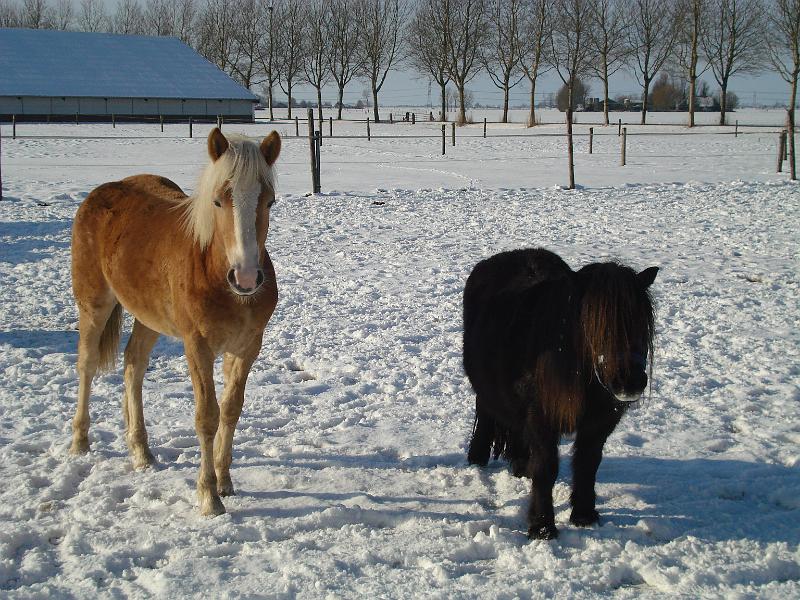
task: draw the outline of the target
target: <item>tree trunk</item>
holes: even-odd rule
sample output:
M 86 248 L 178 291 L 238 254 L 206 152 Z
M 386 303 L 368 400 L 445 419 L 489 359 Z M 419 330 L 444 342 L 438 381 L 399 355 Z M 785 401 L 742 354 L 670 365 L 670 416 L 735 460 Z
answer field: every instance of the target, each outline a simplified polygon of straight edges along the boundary
M 317 91 L 318 109 L 319 114 L 318 117 L 321 122 L 323 119 L 322 103 L 321 96 L 321 88 L 322 86 L 316 88 Z
M 643 87 L 643 98 L 640 124 L 645 126 L 646 122 L 646 118 L 649 99 L 649 91 L 650 79 L 645 79 Z
M 609 125 L 609 94 L 608 75 L 606 69 L 605 74 L 603 79 L 604 89 L 604 125 Z
M 727 86 L 727 82 L 724 82 L 720 87 L 720 114 L 719 125 L 726 125 L 726 115 L 727 95 L 726 90 Z
M 343 97 L 344 87 L 343 85 L 339 85 L 338 92 L 338 101 L 337 120 L 342 120 L 342 115 Z
M 459 125 L 463 125 L 466 123 L 465 104 L 465 84 L 458 85 L 459 97 L 459 111 L 456 123 Z
M 273 89 L 271 83 L 268 87 L 268 95 L 269 115 L 270 121 L 274 121 L 273 106 Z
M 502 121 L 504 124 L 508 122 L 509 98 L 509 91 L 508 80 L 506 80 L 505 85 L 503 90 L 504 92 L 504 100 Z
M 789 127 L 787 143 L 789 144 L 789 150 L 790 156 L 789 158 L 790 174 L 792 180 L 797 180 L 796 168 L 795 141 L 794 137 L 795 121 L 795 108 L 797 97 L 797 76 L 795 75 L 792 84 L 792 88 L 788 113 Z
M 288 119 L 292 119 L 292 96 L 291 92 L 292 90 L 292 86 L 291 81 L 287 81 L 287 91 L 288 103 L 287 101 L 288 107 Z
M 441 102 L 440 121 L 447 121 L 447 108 L 446 87 L 446 83 L 441 83 Z
M 688 107 L 689 113 L 689 122 L 688 126 L 691 128 L 695 126 L 695 104 L 696 82 L 697 76 L 695 75 L 690 76 L 689 87 Z
M 375 124 L 380 122 L 379 114 L 378 99 L 378 92 L 376 88 L 374 81 L 372 86 L 373 104 L 373 114 Z
M 574 168 L 573 139 L 572 119 L 573 117 L 573 111 L 572 107 L 573 99 L 573 88 L 571 83 L 568 87 L 567 125 L 568 157 L 569 183 L 569 189 L 575 189 Z
M 530 109 L 527 126 L 532 127 L 536 125 L 535 104 L 535 98 L 536 78 L 530 79 L 531 83 L 530 96 Z

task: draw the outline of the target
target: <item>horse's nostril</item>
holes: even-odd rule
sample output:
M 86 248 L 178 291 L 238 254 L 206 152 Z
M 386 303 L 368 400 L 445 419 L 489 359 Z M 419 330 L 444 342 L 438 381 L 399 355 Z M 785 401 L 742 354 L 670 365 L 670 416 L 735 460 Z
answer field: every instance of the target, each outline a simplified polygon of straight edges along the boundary
M 257 273 L 256 282 L 256 287 L 260 287 L 263 284 L 264 280 L 264 275 L 262 270 L 258 269 Z
M 237 284 L 236 282 L 234 269 L 230 269 L 227 274 L 227 279 L 228 283 L 234 286 L 238 285 Z

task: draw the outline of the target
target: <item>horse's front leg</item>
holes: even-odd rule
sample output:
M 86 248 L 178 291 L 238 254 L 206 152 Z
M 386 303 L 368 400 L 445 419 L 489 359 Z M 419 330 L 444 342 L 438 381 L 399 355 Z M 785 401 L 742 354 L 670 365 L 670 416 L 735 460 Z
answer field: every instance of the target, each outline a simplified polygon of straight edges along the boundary
M 217 492 L 217 483 L 213 461 L 213 445 L 219 422 L 219 408 L 217 404 L 213 376 L 214 355 L 204 339 L 198 337 L 184 340 L 185 351 L 190 372 L 195 396 L 195 424 L 201 452 L 200 470 L 197 482 L 197 490 L 201 515 L 217 515 L 225 513 L 225 509 Z
M 222 497 L 234 494 L 234 489 L 230 475 L 230 466 L 232 462 L 232 448 L 234 432 L 242 410 L 246 381 L 251 367 L 260 352 L 262 337 L 259 333 L 242 353 L 225 353 L 223 367 L 225 382 L 222 401 L 220 405 L 220 421 L 214 445 L 214 458 L 217 480 L 217 490 Z
M 558 451 L 558 433 L 543 424 L 531 424 L 525 428 L 524 439 L 529 444 L 530 456 L 528 463 L 529 474 L 532 479 L 532 492 L 528 515 L 529 528 L 528 533 L 528 538 L 545 539 L 555 539 L 558 535 L 558 531 L 555 525 L 552 495 L 552 490 L 557 477 L 559 460 Z
M 599 515 L 596 509 L 596 495 L 595 490 L 596 476 L 602 457 L 602 451 L 606 440 L 620 420 L 622 412 L 610 412 L 606 414 L 589 414 L 584 417 L 578 427 L 574 444 L 572 461 L 573 471 L 573 481 L 571 499 L 572 509 L 570 520 L 575 526 L 589 526 L 599 521 Z

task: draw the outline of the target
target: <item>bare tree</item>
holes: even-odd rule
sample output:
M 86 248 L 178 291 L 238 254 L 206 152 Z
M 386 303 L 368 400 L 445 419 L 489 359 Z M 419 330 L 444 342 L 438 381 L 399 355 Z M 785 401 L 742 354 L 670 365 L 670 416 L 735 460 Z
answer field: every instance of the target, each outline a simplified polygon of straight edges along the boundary
M 800 74 L 800 0 L 775 0 L 767 12 L 767 28 L 768 54 L 770 61 L 775 69 L 790 86 L 790 95 L 787 114 L 789 123 L 790 172 L 793 180 L 797 180 L 794 133 L 795 125 L 795 109 L 797 102 L 797 94 L 798 78 Z
M 80 6 L 77 19 L 77 25 L 80 31 L 95 32 L 107 31 L 109 27 L 108 18 L 105 12 L 103 5 L 100 0 L 80 0 Z
M 249 89 L 252 85 L 262 82 L 259 78 L 261 71 L 261 58 L 265 32 L 267 28 L 267 15 L 265 6 L 262 0 L 235 0 L 234 5 L 235 10 L 234 43 L 232 48 L 231 71 L 235 79 L 236 79 Z
M 643 90 L 642 101 L 641 124 L 645 124 L 648 106 L 650 86 L 657 73 L 662 69 L 670 56 L 680 29 L 680 14 L 672 4 L 663 0 L 628 0 L 626 10 L 632 22 L 627 30 L 627 40 L 632 55 L 633 73 Z
M 438 85 L 440 92 L 441 107 L 440 112 L 440 120 L 445 121 L 447 117 L 447 85 L 450 81 L 447 66 L 447 55 L 445 41 L 447 37 L 444 27 L 450 22 L 443 13 L 443 8 L 447 7 L 448 3 L 437 0 L 422 0 L 417 6 L 407 32 L 407 58 L 411 66 L 419 73 Z
M 18 12 L 19 26 L 32 29 L 48 29 L 52 27 L 52 10 L 48 5 L 46 0 L 23 0 Z
M 681 22 L 674 49 L 674 61 L 685 76 L 688 82 L 688 95 L 689 127 L 695 127 L 695 109 L 697 85 L 698 78 L 709 68 L 708 62 L 700 63 L 700 40 L 703 34 L 707 15 L 708 0 L 680 0 L 679 10 L 684 16 Z
M 278 81 L 279 75 L 277 51 L 278 51 L 278 45 L 276 41 L 277 32 L 281 26 L 279 21 L 281 13 L 275 14 L 274 0 L 268 0 L 267 11 L 267 33 L 260 54 L 261 68 L 264 79 L 264 88 L 267 93 L 268 107 L 270 120 L 274 120 L 273 93 L 274 88 Z
M 144 13 L 138 0 L 123 0 L 117 5 L 117 9 L 112 18 L 112 31 L 119 34 L 144 34 L 146 30 L 144 19 Z
M 304 13 L 302 4 L 296 0 L 287 0 L 279 5 L 281 27 L 276 40 L 278 49 L 277 56 L 279 77 L 278 82 L 283 92 L 287 95 L 288 103 L 288 118 L 292 119 L 292 105 L 293 101 L 292 90 L 295 83 L 301 74 L 305 49 L 305 28 Z
M 322 89 L 331 77 L 329 53 L 329 41 L 327 37 L 327 28 L 330 18 L 327 2 L 323 0 L 310 0 L 306 8 L 305 17 L 307 25 L 306 42 L 306 49 L 303 62 L 303 79 L 316 89 L 317 96 L 318 118 L 323 119 L 322 104 Z
M 361 5 L 355 0 L 330 0 L 330 19 L 327 32 L 330 42 L 330 68 L 331 74 L 338 87 L 337 119 L 341 120 L 342 114 L 344 89 L 358 74 L 363 69 L 358 56 L 359 38 L 358 26 L 359 20 L 358 11 Z
M 231 72 L 231 63 L 235 41 L 236 17 L 231 5 L 227 0 L 206 0 L 206 4 L 198 19 L 198 36 L 197 43 L 198 51 L 210 61 L 226 72 Z
M 625 66 L 630 53 L 626 40 L 628 27 L 624 10 L 625 6 L 623 0 L 592 0 L 592 10 L 595 26 L 592 30 L 590 41 L 592 48 L 598 59 L 590 68 L 603 84 L 604 116 L 604 124 L 609 125 L 609 77 Z
M 375 122 L 380 122 L 378 95 L 390 71 L 396 68 L 399 61 L 402 44 L 403 25 L 408 15 L 408 6 L 405 0 L 361 0 L 358 12 L 360 36 L 359 53 L 362 69 L 362 76 L 370 82 L 373 102 L 373 114 Z
M 762 4 L 760 0 L 710 0 L 708 25 L 701 40 L 707 61 L 716 80 L 720 87 L 720 125 L 726 125 L 726 99 L 728 83 L 731 76 L 738 73 L 752 73 L 763 65 L 765 56 L 762 32 L 763 26 Z
M 59 30 L 67 30 L 72 27 L 75 19 L 74 8 L 72 0 L 55 0 L 52 12 L 52 28 Z
M 197 16 L 197 11 L 193 0 L 147 0 L 144 12 L 144 17 L 147 31 L 152 35 L 177 37 L 183 42 L 191 45 L 194 39 Z M 226 7 L 226 12 L 234 12 L 234 7 Z M 228 4 L 237 5 L 238 1 Z M 219 6 L 215 10 L 220 10 Z
M 443 0 L 448 6 L 445 13 L 449 21 L 445 29 L 448 58 L 448 71 L 451 79 L 457 89 L 459 97 L 459 107 L 456 121 L 459 125 L 466 123 L 466 117 L 465 94 L 466 86 L 480 71 L 480 54 L 488 35 L 486 0 Z
M 509 94 L 510 89 L 516 86 L 525 76 L 520 67 L 521 54 L 522 50 L 521 30 L 522 24 L 523 0 L 488 0 L 487 13 L 487 34 L 484 47 L 481 53 L 481 63 L 495 86 L 503 91 L 504 96 L 502 122 L 508 123 Z
M 9 28 L 20 27 L 20 17 L 19 12 L 15 3 L 13 0 L 0 0 L 0 27 Z
M 523 42 L 520 64 L 522 69 L 530 83 L 530 110 L 527 124 L 530 128 L 536 125 L 535 102 L 536 84 L 539 76 L 546 72 L 549 68 L 545 56 L 547 37 L 547 24 L 549 20 L 550 5 L 552 0 L 528 0 L 523 16 L 523 21 L 521 38 Z
M 573 136 L 573 110 L 576 87 L 581 78 L 589 72 L 591 63 L 595 56 L 591 43 L 592 31 L 594 24 L 591 0 L 554 0 L 553 5 L 548 48 L 548 60 L 568 89 L 568 101 L 566 112 L 568 148 L 569 188 L 573 190 L 575 186 L 574 169 Z

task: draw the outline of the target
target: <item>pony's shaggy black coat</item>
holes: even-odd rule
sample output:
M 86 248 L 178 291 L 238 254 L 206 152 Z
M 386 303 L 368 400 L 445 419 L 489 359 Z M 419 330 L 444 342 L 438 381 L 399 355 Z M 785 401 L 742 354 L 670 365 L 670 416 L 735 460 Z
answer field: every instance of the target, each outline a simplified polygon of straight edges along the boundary
M 515 476 L 528 476 L 533 480 L 528 536 L 547 539 L 557 536 L 551 492 L 558 472 L 558 441 L 561 434 L 575 432 L 571 521 L 580 526 L 597 522 L 594 485 L 605 442 L 629 404 L 618 399 L 640 396 L 647 386 L 647 358 L 653 355 L 654 310 L 648 290 L 659 270 L 654 266 L 640 273 L 617 263 L 594 263 L 574 272 L 558 255 L 543 249 L 525 249 L 501 253 L 477 264 L 468 279 L 464 293 L 464 367 L 476 394 L 476 415 L 468 457 L 471 464 L 486 465 L 491 455 L 509 459 Z

